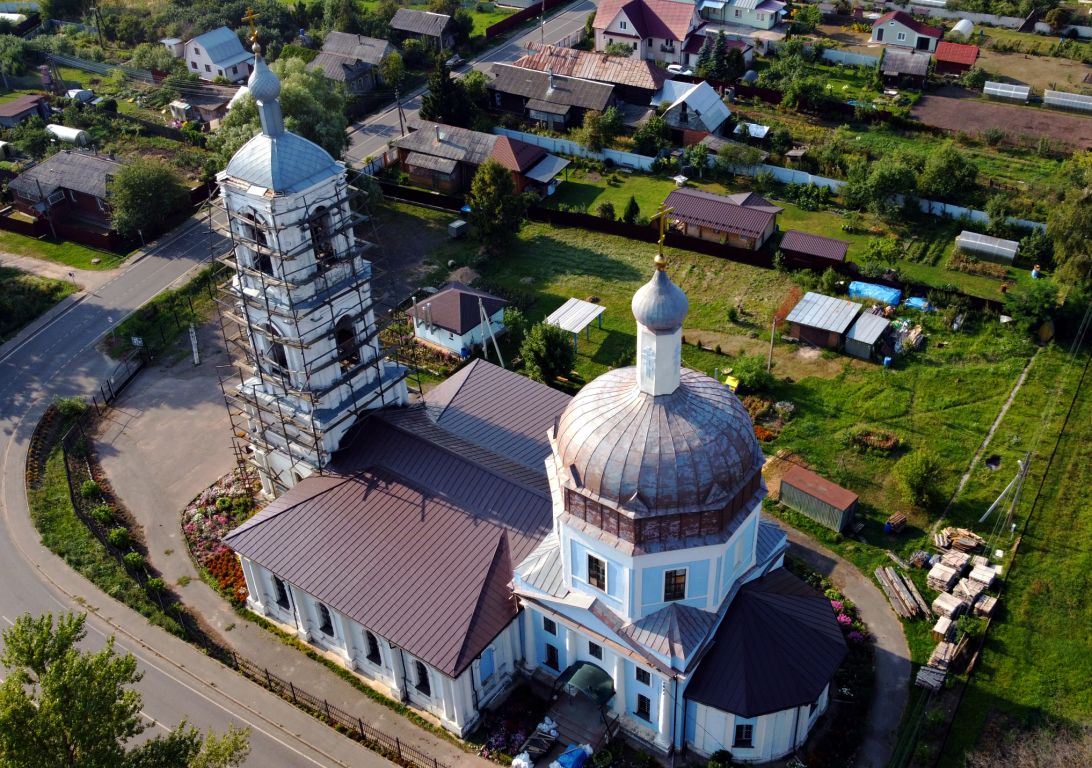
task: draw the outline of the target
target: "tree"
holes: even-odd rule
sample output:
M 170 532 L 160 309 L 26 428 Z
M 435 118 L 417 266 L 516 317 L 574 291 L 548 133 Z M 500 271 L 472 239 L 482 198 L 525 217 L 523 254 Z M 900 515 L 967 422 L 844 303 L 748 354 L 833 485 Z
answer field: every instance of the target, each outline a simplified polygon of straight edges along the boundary
M 1007 293 L 1004 298 L 1005 313 L 1012 317 L 1016 325 L 1026 332 L 1034 332 L 1046 321 L 1052 317 L 1058 306 L 1058 288 L 1049 280 L 1041 279 Z
M 722 79 L 727 82 L 734 82 L 740 78 L 746 72 L 746 65 L 742 51 L 738 48 L 733 47 L 728 49 L 721 67 L 722 75 Z
M 405 78 L 405 65 L 401 55 L 396 51 L 392 51 L 381 60 L 379 67 L 379 74 L 382 81 L 392 88 L 399 89 Z
M 515 306 L 510 305 L 504 308 L 503 317 L 503 321 L 504 325 L 507 330 L 510 341 L 515 345 L 521 344 L 526 334 L 528 327 L 528 322 L 522 310 Z
M 1087 287 L 1092 285 L 1092 187 L 1067 189 L 1064 200 L 1051 208 L 1048 218 L 1048 232 L 1053 240 L 1054 250 L 1055 276 L 1062 282 L 1077 286 Z
M 822 12 L 818 5 L 797 5 L 793 14 L 791 28 L 794 33 L 801 34 L 808 34 L 814 31 L 822 22 Z
M 454 13 L 452 17 L 452 32 L 454 36 L 456 45 L 460 45 L 466 43 L 470 38 L 473 32 L 474 24 L 473 16 L 465 9 L 460 7 Z
M 793 145 L 793 140 L 791 131 L 785 125 L 778 125 L 771 128 L 766 138 L 767 144 L 772 152 L 778 154 L 783 154 L 791 149 Z
M 711 74 L 711 78 L 715 80 L 722 81 L 727 80 L 726 63 L 728 50 L 727 39 L 723 32 L 718 32 L 714 40 L 712 55 Z
M 599 151 L 613 140 L 621 130 L 622 123 L 620 114 L 616 107 L 612 106 L 602 113 L 591 109 L 585 113 L 582 127 L 578 134 L 580 143 L 595 151 Z
M 324 0 L 323 7 L 323 27 L 328 31 L 344 32 L 357 34 L 363 31 L 362 21 L 359 8 L 354 0 Z
M 897 195 L 910 196 L 915 193 L 916 181 L 914 170 L 898 158 L 889 158 L 885 161 L 871 165 L 867 161 L 859 160 L 851 164 L 847 177 L 847 184 L 843 191 L 843 198 L 848 206 L 854 208 L 866 207 L 875 214 L 884 217 L 892 217 L 899 209 L 893 198 Z
M 634 150 L 637 154 L 652 156 L 658 155 L 660 151 L 670 145 L 670 128 L 666 121 L 659 115 L 653 115 L 633 133 Z
M 452 79 L 449 68 L 442 56 L 438 56 L 434 68 L 427 81 L 427 91 L 422 98 L 420 113 L 422 119 L 460 127 L 468 127 L 473 116 L 471 106 L 467 101 L 460 83 Z
M 183 61 L 173 56 L 171 52 L 162 44 L 141 43 L 134 48 L 131 63 L 135 67 L 149 70 L 153 69 L 163 72 L 169 72 L 176 67 L 176 62 Z
M 734 360 L 732 366 L 732 375 L 739 379 L 739 386 L 736 391 L 742 395 L 758 392 L 769 388 L 773 382 L 773 375 L 767 371 L 767 361 L 762 355 L 745 355 Z
M 899 488 L 905 500 L 910 504 L 921 507 L 929 507 L 937 497 L 937 484 L 942 475 L 942 464 L 937 455 L 926 449 L 919 449 L 904 455 L 895 465 L 892 471 Z
M 38 7 L 43 22 L 48 19 L 67 20 L 79 20 L 83 12 L 84 0 L 40 0 Z
M 518 232 L 525 210 L 525 201 L 516 191 L 510 172 L 496 160 L 490 158 L 480 165 L 473 178 L 467 202 L 471 209 L 470 218 L 478 238 L 491 250 L 497 250 Z
M 557 326 L 539 322 L 530 329 L 520 348 L 520 355 L 523 360 L 528 376 L 534 380 L 553 385 L 558 377 L 567 376 L 571 371 L 575 361 L 575 355 L 571 335 Z
M 24 73 L 30 55 L 32 50 L 22 38 L 9 34 L 0 35 L 0 70 L 7 75 L 20 75 Z M 169 54 L 164 45 L 158 47 Z
M 630 57 L 633 53 L 633 48 L 629 45 L 616 41 L 612 41 L 607 43 L 604 49 L 604 53 L 609 56 Z
M 308 69 L 307 63 L 299 59 L 283 59 L 272 63 L 271 68 L 281 81 L 280 105 L 284 115 L 286 128 L 320 145 L 335 158 L 340 157 L 347 142 L 346 130 L 348 122 L 345 113 L 345 99 L 339 87 L 317 70 Z M 220 129 L 209 141 L 210 147 L 217 151 L 222 165 L 261 128 L 256 105 L 249 95 L 240 99 L 224 119 Z
M 734 174 L 745 168 L 749 168 L 761 162 L 763 155 L 762 151 L 755 147 L 736 142 L 728 142 L 717 151 L 717 163 L 719 171 L 730 174 Z
M 623 211 L 621 219 L 625 224 L 635 224 L 640 214 L 640 209 L 635 197 L 631 195 Z
M 704 79 L 711 77 L 714 66 L 713 40 L 710 36 L 706 35 L 699 51 L 698 57 L 695 69 L 695 73 L 697 77 Z
M 40 617 L 20 616 L 4 634 L 0 662 L 10 673 L 0 686 L 0 766 L 15 768 L 51 768 L 56 765 L 77 768 L 236 768 L 249 754 L 249 730 L 231 729 L 223 738 L 210 734 L 206 738 L 184 723 L 167 734 L 130 748 L 129 742 L 144 731 L 141 694 L 132 688 L 142 677 L 131 654 L 117 655 L 112 637 L 98 652 L 81 651 L 78 646 L 85 636 L 85 615 L 66 614 L 56 619 L 50 613 Z
M 609 221 L 614 221 L 616 217 L 615 209 L 612 202 L 608 201 L 600 202 L 596 209 L 596 213 L 599 217 Z
M 1050 25 L 1051 32 L 1058 35 L 1065 27 L 1069 26 L 1071 19 L 1071 13 L 1067 8 L 1055 7 L 1047 11 L 1043 17 L 1044 22 Z
M 926 159 L 924 168 L 918 180 L 918 189 L 923 196 L 943 201 L 949 201 L 973 189 L 976 182 L 978 170 L 977 166 L 965 158 L 954 146 L 951 142 L 947 142 L 938 150 L 931 151 Z
M 965 88 L 971 90 L 981 90 L 988 78 L 988 73 L 980 67 L 976 66 L 972 66 L 960 76 L 960 84 Z
M 176 170 L 158 158 L 139 158 L 122 166 L 107 185 L 112 213 L 111 219 L 112 227 L 122 234 L 131 235 L 141 232 L 145 236 L 152 234 L 170 214 L 182 207 L 188 200 L 188 191 L 181 177 Z

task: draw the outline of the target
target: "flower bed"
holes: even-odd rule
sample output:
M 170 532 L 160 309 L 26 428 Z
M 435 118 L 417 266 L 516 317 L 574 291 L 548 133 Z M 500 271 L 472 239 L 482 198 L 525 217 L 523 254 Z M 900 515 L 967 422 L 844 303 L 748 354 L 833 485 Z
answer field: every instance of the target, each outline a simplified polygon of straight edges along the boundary
M 502 705 L 495 710 L 483 713 L 482 723 L 475 738 L 470 738 L 472 742 L 481 740 L 482 744 L 478 754 L 483 757 L 507 765 L 544 717 L 547 710 L 547 702 L 535 696 L 528 685 L 521 685 L 511 692 Z
M 259 487 L 252 477 L 241 477 L 236 473 L 230 473 L 205 490 L 188 505 L 182 516 L 182 529 L 191 555 L 198 566 L 215 582 L 222 594 L 236 604 L 242 604 L 248 598 L 245 580 L 237 557 L 222 541 L 224 536 L 252 515 L 256 508 L 254 496 Z

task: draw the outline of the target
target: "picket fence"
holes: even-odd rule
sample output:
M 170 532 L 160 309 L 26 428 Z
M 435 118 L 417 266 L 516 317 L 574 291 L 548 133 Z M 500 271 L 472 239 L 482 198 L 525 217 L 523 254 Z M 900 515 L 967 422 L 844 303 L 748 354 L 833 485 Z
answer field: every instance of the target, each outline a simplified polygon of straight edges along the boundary
M 573 141 L 496 127 L 494 133 L 529 143 L 555 153 L 604 161 L 611 160 L 615 165 L 647 171 L 651 169 L 654 158 L 621 151 L 607 149 L 597 152 Z M 770 173 L 776 181 L 786 184 L 814 184 L 838 192 L 846 185 L 845 181 L 812 174 L 803 171 L 767 164 L 733 168 L 735 173 L 752 177 L 762 173 Z M 976 223 L 987 223 L 990 217 L 982 211 L 937 201 L 919 199 L 919 206 L 923 212 L 940 217 L 951 218 L 966 218 Z M 1007 220 L 1010 224 L 1027 229 L 1035 228 L 1045 230 L 1044 223 L 1011 217 Z M 717 159 L 712 156 L 709 160 L 711 168 Z M 902 197 L 895 197 L 901 203 Z

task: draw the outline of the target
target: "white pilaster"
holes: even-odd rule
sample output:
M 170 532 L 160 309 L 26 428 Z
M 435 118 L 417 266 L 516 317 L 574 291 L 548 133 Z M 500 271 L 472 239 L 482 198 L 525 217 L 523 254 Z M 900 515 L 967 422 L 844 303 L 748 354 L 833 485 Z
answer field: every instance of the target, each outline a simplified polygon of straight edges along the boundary
M 577 644 L 581 639 L 575 631 L 567 627 L 565 629 L 565 640 L 566 658 L 561 671 L 563 671 L 577 661 L 578 648 Z
M 264 586 L 261 570 L 255 566 L 250 559 L 239 557 L 241 564 L 248 590 L 248 602 L 257 613 L 265 614 Z
M 402 701 L 406 700 L 408 696 L 405 667 L 403 657 L 400 649 L 391 645 L 386 639 L 382 639 L 382 642 L 385 647 L 391 662 L 391 668 L 393 676 L 392 687 L 398 699 Z
M 656 744 L 666 749 L 671 741 L 671 725 L 672 700 L 671 680 L 660 680 L 660 687 L 659 710 L 657 735 L 655 740 Z
M 358 643 L 357 639 L 358 633 L 354 631 L 355 623 L 339 612 L 333 612 L 336 622 L 339 626 L 342 643 L 339 650 L 345 661 L 347 666 L 351 668 L 355 668 L 355 660 L 358 653 Z
M 310 624 L 311 626 L 309 603 L 305 603 L 305 593 L 295 588 L 290 582 L 285 582 L 291 599 L 292 608 L 297 626 L 297 634 L 300 639 L 310 643 L 311 635 Z
M 535 625 L 538 619 L 538 614 L 528 608 L 523 613 L 524 629 L 524 654 L 526 666 L 532 670 L 536 668 L 538 663 L 537 654 L 537 649 L 536 630 Z
M 455 697 L 452 688 L 454 681 L 445 676 L 440 676 L 440 690 L 443 706 L 444 718 L 450 722 L 456 723 L 455 706 L 454 701 Z
M 617 713 L 621 715 L 626 714 L 626 696 L 625 692 L 626 684 L 626 667 L 624 658 L 620 655 L 616 655 L 614 662 L 613 679 L 614 679 L 615 695 L 612 705 L 612 709 Z

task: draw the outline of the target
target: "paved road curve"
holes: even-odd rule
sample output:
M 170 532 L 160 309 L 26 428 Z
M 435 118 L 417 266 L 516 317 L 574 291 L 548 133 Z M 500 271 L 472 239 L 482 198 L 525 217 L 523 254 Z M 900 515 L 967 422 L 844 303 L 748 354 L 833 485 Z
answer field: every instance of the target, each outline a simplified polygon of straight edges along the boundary
M 514 61 L 524 54 L 529 44 L 544 40 L 548 43 L 555 43 L 576 32 L 584 26 L 587 16 L 597 8 L 595 0 L 580 0 L 548 19 L 544 27 L 538 26 L 491 50 L 462 66 L 459 71 L 464 73 L 473 68 L 487 72 L 493 63 Z M 386 150 L 388 142 L 400 136 L 401 132 L 397 110 L 392 107 L 383 112 L 351 125 L 348 131 L 350 144 L 345 154 L 346 161 L 354 165 L 361 165 L 366 158 L 377 156 Z M 403 111 L 409 125 L 417 121 L 423 87 L 403 96 Z
M 29 519 L 23 480 L 27 446 L 37 420 L 53 397 L 91 393 L 114 366 L 94 345 L 118 321 L 209 258 L 210 246 L 224 247 L 196 218 L 155 246 L 149 254 L 118 271 L 114 277 L 51 317 L 44 325 L 0 347 L 0 611 L 0 627 L 6 628 L 19 614 L 88 610 L 89 644 L 99 646 L 107 635 L 117 635 L 119 647 L 137 655 L 144 678 L 139 687 L 144 699 L 144 712 L 155 730 L 170 729 L 185 717 L 197 727 L 223 730 L 230 721 L 253 728 L 251 766 L 365 766 L 378 768 L 392 765 L 210 659 L 182 641 L 151 625 L 141 616 L 104 595 L 41 545 Z

